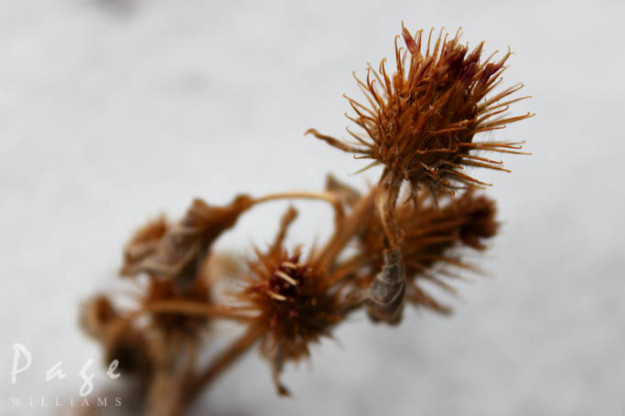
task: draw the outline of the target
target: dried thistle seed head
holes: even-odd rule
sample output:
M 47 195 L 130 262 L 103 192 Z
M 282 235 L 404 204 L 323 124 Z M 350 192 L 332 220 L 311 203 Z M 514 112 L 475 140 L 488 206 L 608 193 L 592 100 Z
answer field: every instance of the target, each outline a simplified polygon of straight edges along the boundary
M 477 151 L 508 153 L 519 153 L 520 143 L 473 141 L 477 133 L 504 128 L 507 124 L 527 118 L 532 115 L 506 116 L 509 105 L 526 97 L 511 98 L 523 85 L 518 85 L 496 92 L 505 64 L 511 53 L 507 53 L 498 61 L 492 61 L 492 57 L 482 58 L 483 43 L 472 50 L 460 43 L 460 32 L 453 38 L 442 34 L 432 43 L 432 30 L 425 41 L 422 30 L 413 37 L 404 26 L 402 34 L 406 50 L 398 46 L 397 37 L 395 44 L 395 71 L 388 74 L 383 59 L 378 70 L 368 67 L 366 81 L 356 79 L 367 100 L 364 104 L 347 97 L 356 116 L 348 116 L 362 131 L 356 132 L 348 131 L 358 143 L 350 144 L 320 133 L 312 128 L 308 132 L 344 151 L 355 153 L 357 158 L 366 158 L 374 160 L 369 166 L 384 165 L 382 180 L 397 188 L 403 179 L 409 182 L 415 194 L 420 184 L 437 191 L 448 191 L 468 185 L 486 185 L 463 172 L 466 166 L 503 170 L 500 162 L 476 155 Z
M 257 259 L 249 263 L 251 273 L 246 276 L 246 285 L 238 295 L 245 308 L 258 312 L 251 324 L 261 333 L 261 353 L 271 361 L 274 377 L 279 394 L 288 395 L 288 390 L 280 383 L 279 377 L 284 361 L 296 361 L 309 356 L 309 343 L 318 341 L 323 336 L 329 336 L 332 326 L 342 319 L 341 305 L 338 294 L 333 289 L 330 277 L 317 273 L 312 266 L 301 260 L 301 250 L 297 249 L 291 254 L 281 247 L 274 247 L 266 254 L 257 250 Z
M 243 195 L 236 198 L 229 206 L 212 206 L 199 199 L 195 200 L 181 221 L 177 224 L 166 228 L 165 232 L 159 234 L 155 232 L 146 233 L 153 237 L 150 241 L 151 249 L 141 256 L 133 256 L 134 261 L 125 263 L 120 273 L 124 276 L 133 276 L 143 272 L 165 279 L 173 280 L 192 281 L 198 274 L 198 268 L 208 253 L 213 242 L 225 231 L 234 226 L 240 215 L 252 206 L 253 202 L 250 197 Z M 147 227 L 139 231 L 128 246 L 126 252 L 137 245 L 135 240 L 144 241 L 136 236 L 142 236 Z
M 455 209 L 457 214 L 463 217 L 464 220 L 458 231 L 460 239 L 464 245 L 471 247 L 477 250 L 484 250 L 486 247 L 483 240 L 496 236 L 499 224 L 496 220 L 497 210 L 494 201 L 483 195 L 475 195 L 471 192 L 467 192 L 464 196 L 455 201 Z
M 439 304 L 426 293 L 415 285 L 415 279 L 427 279 L 447 289 L 454 290 L 433 271 L 434 266 L 438 264 L 460 267 L 470 267 L 453 256 L 454 250 L 466 246 L 479 250 L 485 249 L 484 240 L 492 237 L 496 234 L 497 228 L 495 202 L 482 195 L 478 195 L 471 188 L 459 196 L 441 200 L 441 206 L 437 207 L 429 192 L 420 197 L 416 209 L 408 204 L 401 204 L 396 208 L 395 213 L 398 225 L 404 232 L 404 238 L 401 245 L 407 282 L 406 294 L 409 301 L 445 313 L 449 309 Z M 360 249 L 363 257 L 367 259 L 372 277 L 381 271 L 385 263 L 383 258 L 385 233 L 379 218 L 371 216 L 359 237 Z

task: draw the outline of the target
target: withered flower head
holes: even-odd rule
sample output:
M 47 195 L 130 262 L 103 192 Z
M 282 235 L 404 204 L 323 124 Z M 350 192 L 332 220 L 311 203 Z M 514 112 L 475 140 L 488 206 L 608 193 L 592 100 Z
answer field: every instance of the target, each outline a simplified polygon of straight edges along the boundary
M 161 216 L 154 220 L 150 221 L 142 227 L 136 231 L 124 248 L 123 256 L 124 260 L 121 272 L 122 275 L 128 275 L 132 274 L 134 269 L 153 253 L 157 248 L 159 243 L 163 237 L 170 228 L 170 224 L 168 224 L 164 216 Z
M 124 263 L 119 273 L 123 276 L 134 276 L 143 272 L 170 280 L 192 281 L 197 274 L 198 266 L 209 251 L 212 244 L 223 232 L 234 226 L 240 215 L 252 206 L 252 199 L 244 194 L 235 198 L 233 202 L 225 207 L 210 205 L 200 199 L 195 199 L 180 222 L 174 225 L 168 225 L 162 218 L 148 224 L 134 234 L 124 251 Z
M 342 307 L 338 291 L 333 286 L 333 279 L 325 273 L 321 274 L 308 262 L 303 262 L 300 248 L 295 249 L 290 255 L 282 246 L 285 230 L 296 214 L 291 210 L 283 220 L 282 227 L 272 248 L 265 254 L 256 249 L 257 259 L 249 262 L 251 274 L 246 277 L 246 285 L 238 296 L 246 307 L 257 313 L 251 324 L 261 335 L 261 353 L 271 361 L 276 386 L 280 394 L 288 394 L 288 390 L 278 380 L 284 361 L 295 361 L 310 356 L 309 348 L 310 342 L 318 342 L 322 336 L 329 336 L 332 326 L 342 319 Z
M 253 324 L 262 327 L 261 352 L 271 360 L 276 378 L 286 360 L 296 360 L 309 356 L 309 343 L 318 341 L 322 335 L 329 336 L 331 327 L 341 320 L 339 298 L 331 288 L 330 282 L 325 276 L 316 274 L 312 268 L 301 261 L 301 254 L 298 249 L 290 256 L 285 249 L 269 254 L 258 253 L 258 261 L 249 264 L 254 273 L 241 297 L 259 313 Z M 288 394 L 287 390 L 276 380 L 280 394 Z
M 407 299 L 417 305 L 421 305 L 442 312 L 447 312 L 448 308 L 438 303 L 415 284 L 420 279 L 426 279 L 448 290 L 454 291 L 442 278 L 443 273 L 434 273 L 434 266 L 438 265 L 465 268 L 470 267 L 453 256 L 457 248 L 466 247 L 481 251 L 485 249 L 484 240 L 495 236 L 498 226 L 496 219 L 496 209 L 494 201 L 485 196 L 479 195 L 471 188 L 456 198 L 450 198 L 440 201 L 445 204 L 437 208 L 430 194 L 422 194 L 416 208 L 408 204 L 400 204 L 396 209 L 396 216 L 398 224 L 404 232 L 404 238 L 401 245 L 407 283 Z M 380 271 L 384 264 L 384 229 L 378 217 L 371 216 L 359 237 L 360 249 L 363 257 L 367 259 L 372 276 Z
M 449 191 L 468 185 L 486 185 L 463 172 L 466 166 L 503 170 L 501 162 L 475 155 L 476 150 L 506 153 L 519 153 L 520 143 L 493 141 L 473 141 L 477 133 L 504 128 L 509 123 L 527 118 L 532 115 L 506 116 L 509 105 L 526 97 L 509 98 L 523 86 L 519 84 L 495 93 L 511 52 L 506 53 L 499 61 L 492 61 L 493 56 L 482 59 L 483 42 L 470 52 L 467 46 L 460 43 L 460 31 L 452 38 L 441 32 L 432 46 L 432 30 L 424 43 L 423 31 L 418 31 L 414 38 L 404 26 L 402 34 L 407 51 L 398 46 L 398 36 L 395 42 L 395 71 L 388 74 L 383 59 L 377 71 L 369 66 L 365 82 L 356 79 L 367 100 L 365 105 L 347 97 L 356 116 L 347 116 L 363 131 L 349 133 L 358 143 L 350 144 L 320 133 L 311 128 L 308 132 L 342 150 L 355 153 L 357 158 L 374 159 L 368 167 L 383 164 L 385 169 L 380 182 L 397 189 L 403 180 L 408 181 L 415 195 L 420 184 L 432 190 Z

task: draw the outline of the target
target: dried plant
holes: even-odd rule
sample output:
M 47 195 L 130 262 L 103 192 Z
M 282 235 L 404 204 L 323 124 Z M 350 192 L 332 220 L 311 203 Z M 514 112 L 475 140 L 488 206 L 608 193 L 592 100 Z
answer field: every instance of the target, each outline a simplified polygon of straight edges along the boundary
M 137 231 L 126 246 L 120 275 L 138 284 L 140 292 L 132 306 L 121 307 L 115 295 L 98 294 L 84 304 L 81 323 L 86 333 L 104 346 L 106 360 L 118 359 L 124 372 L 136 374 L 144 390 L 146 415 L 179 415 L 219 375 L 256 344 L 270 365 L 278 394 L 289 394 L 279 377 L 284 365 L 310 356 L 310 345 L 329 335 L 351 313 L 366 309 L 372 321 L 394 325 L 401 323 L 405 303 L 447 314 L 451 309 L 425 291 L 422 282 L 429 282 L 455 294 L 451 281 L 458 277 L 458 271 L 477 269 L 460 258 L 465 250 L 485 250 L 485 241 L 497 234 L 496 207 L 480 190 L 485 184 L 466 173 L 467 168 L 477 167 L 505 171 L 500 161 L 481 155 L 488 152 L 520 153 L 520 142 L 477 140 L 478 134 L 499 129 L 532 115 L 507 116 L 510 104 L 528 97 L 514 97 L 521 84 L 497 91 L 510 51 L 495 62 L 494 55 L 482 60 L 483 43 L 472 50 L 460 43 L 460 31 L 455 36 L 418 32 L 414 36 L 403 26 L 403 48 L 397 35 L 395 42 L 395 68 L 389 73 L 383 59 L 377 71 L 369 66 L 365 81 L 356 79 L 366 98 L 365 104 L 347 98 L 355 116 L 348 116 L 361 130 L 346 130 L 356 142 L 350 143 L 311 129 L 307 132 L 337 148 L 374 161 L 366 167 L 384 165 L 379 181 L 363 193 L 329 175 L 325 190 L 318 192 L 295 191 L 256 197 L 241 195 L 225 206 L 215 206 L 197 199 L 177 224 L 160 217 Z M 235 226 L 240 216 L 263 202 L 314 198 L 331 204 L 335 215 L 331 237 L 322 245 L 285 247 L 285 237 L 298 212 L 291 206 L 281 219 L 274 242 L 265 250 L 255 248 L 253 259 L 212 251 L 212 244 L 226 231 Z M 241 324 L 242 334 L 204 366 L 201 354 L 217 334 L 212 323 L 221 319 Z

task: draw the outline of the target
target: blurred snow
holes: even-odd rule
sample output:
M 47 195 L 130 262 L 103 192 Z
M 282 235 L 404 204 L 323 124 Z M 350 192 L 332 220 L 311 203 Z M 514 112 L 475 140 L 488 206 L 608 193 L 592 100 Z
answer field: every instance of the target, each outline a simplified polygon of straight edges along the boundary
M 511 175 L 478 172 L 479 177 L 495 183 L 490 193 L 497 198 L 504 227 L 492 248 L 480 261 L 494 278 L 478 278 L 471 284 L 461 284 L 455 315 L 450 318 L 409 311 L 399 329 L 371 326 L 361 314 L 339 329 L 335 339 L 315 348 L 310 367 L 288 368 L 284 378 L 296 397 L 284 400 L 275 396 L 267 365 L 252 353 L 224 376 L 194 409 L 195 414 L 246 415 L 336 414 L 347 415 L 451 415 L 624 414 L 625 410 L 625 316 L 623 186 L 624 48 L 620 29 L 625 10 L 624 2 L 536 1 L 332 1 L 296 2 L 124 0 L 0 1 L 0 255 L 4 283 L 0 293 L 0 413 L 19 414 L 9 402 L 10 395 L 40 396 L 79 388 L 78 369 L 99 350 L 77 330 L 76 317 L 80 300 L 109 284 L 119 264 L 122 244 L 135 227 L 161 212 L 179 216 L 195 195 L 220 204 L 243 190 L 257 194 L 295 188 L 319 189 L 328 170 L 361 186 L 375 174 L 348 177 L 363 164 L 302 134 L 309 126 L 340 134 L 346 124 L 344 92 L 358 97 L 351 72 L 363 73 L 366 62 L 392 56 L 393 39 L 403 19 L 410 29 L 446 26 L 451 32 L 461 25 L 470 44 L 485 39 L 487 52 L 511 46 L 515 54 L 505 75 L 506 86 L 522 81 L 533 99 L 517 105 L 517 112 L 536 111 L 536 118 L 510 127 L 495 138 L 526 141 L 532 157 L 505 157 Z M 274 204 L 244 218 L 220 245 L 229 249 L 270 240 L 284 205 Z M 331 214 L 325 206 L 306 204 L 290 238 L 295 243 L 326 236 L 319 225 Z M 11 386 L 12 344 L 24 343 L 33 353 L 33 368 Z M 68 382 L 44 383 L 45 370 L 60 359 L 69 375 Z

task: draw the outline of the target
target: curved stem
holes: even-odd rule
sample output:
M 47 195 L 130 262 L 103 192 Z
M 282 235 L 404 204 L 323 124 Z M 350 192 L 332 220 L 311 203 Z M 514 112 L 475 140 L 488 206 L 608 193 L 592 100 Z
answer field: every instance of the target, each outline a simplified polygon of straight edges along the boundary
M 271 194 L 253 200 L 253 204 L 258 204 L 271 201 L 287 199 L 302 199 L 317 200 L 329 202 L 333 206 L 336 217 L 335 221 L 338 222 L 343 219 L 345 215 L 343 206 L 340 199 L 336 194 L 328 192 L 291 191 L 293 192 L 286 192 Z

